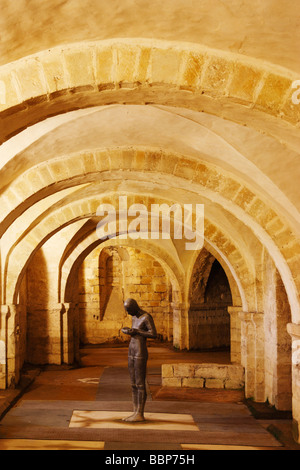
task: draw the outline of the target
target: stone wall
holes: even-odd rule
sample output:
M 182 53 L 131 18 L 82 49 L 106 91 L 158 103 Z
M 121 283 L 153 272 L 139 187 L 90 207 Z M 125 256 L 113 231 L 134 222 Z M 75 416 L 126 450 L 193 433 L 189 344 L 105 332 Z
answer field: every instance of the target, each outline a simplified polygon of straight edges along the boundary
M 238 389 L 243 389 L 245 385 L 244 368 L 239 365 L 202 364 L 183 363 L 181 364 L 164 364 L 162 367 L 162 383 L 163 387 L 195 388 Z
M 58 303 L 57 292 L 54 287 L 57 285 L 57 267 L 47 259 L 45 250 L 40 249 L 34 257 L 27 271 L 27 337 L 26 335 L 27 346 L 26 361 L 33 364 L 60 364 L 62 359 L 61 344 L 61 314 L 62 306 Z
M 265 394 L 264 399 L 281 410 L 290 410 L 292 406 L 292 389 L 291 338 L 288 333 L 286 325 L 291 321 L 291 314 L 289 304 L 284 286 L 278 273 L 271 259 L 266 256 L 264 275 L 264 331 L 268 339 L 265 343 L 265 359 L 264 363 L 265 377 Z
M 164 339 L 169 339 L 171 334 L 170 305 L 169 299 L 170 293 L 169 282 L 165 272 L 159 263 L 149 255 L 138 250 L 130 248 L 103 248 L 97 248 L 85 260 L 80 271 L 79 280 L 79 302 L 80 336 L 81 342 L 95 344 L 113 340 L 125 341 L 129 338 L 120 332 L 121 328 L 131 325 L 131 318 L 127 316 L 123 305 L 126 298 L 134 298 L 140 306 L 153 316 L 159 335 Z
M 224 307 L 212 306 L 206 306 L 200 305 L 197 309 L 189 311 L 190 349 L 209 349 L 225 347 L 230 347 L 230 320 L 228 312 Z

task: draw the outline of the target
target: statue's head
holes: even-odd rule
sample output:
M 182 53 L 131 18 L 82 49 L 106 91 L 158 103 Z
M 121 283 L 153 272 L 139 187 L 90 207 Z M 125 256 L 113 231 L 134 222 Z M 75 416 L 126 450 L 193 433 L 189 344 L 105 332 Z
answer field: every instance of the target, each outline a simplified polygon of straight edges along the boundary
M 137 300 L 131 299 L 127 299 L 124 304 L 125 309 L 129 315 L 133 316 L 137 314 L 140 310 L 140 308 L 136 301 Z

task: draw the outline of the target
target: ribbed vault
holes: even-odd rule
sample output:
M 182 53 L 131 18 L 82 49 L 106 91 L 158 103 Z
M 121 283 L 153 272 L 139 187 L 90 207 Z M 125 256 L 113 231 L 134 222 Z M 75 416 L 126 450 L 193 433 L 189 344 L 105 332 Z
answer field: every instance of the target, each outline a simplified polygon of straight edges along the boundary
M 83 30 L 74 35 L 62 34 L 64 41 L 57 42 L 48 36 L 41 42 L 42 51 L 29 44 L 15 44 L 0 68 L 0 170 L 1 304 L 7 306 L 8 312 L 19 312 L 23 322 L 31 305 L 23 304 L 28 278 L 38 256 L 49 269 L 49 304 L 59 322 L 72 317 L 78 306 L 78 272 L 93 250 L 112 246 L 138 250 L 149 255 L 161 265 L 173 289 L 174 334 L 181 348 L 189 346 L 189 304 L 193 287 L 201 281 L 206 282 L 214 259 L 218 260 L 227 275 L 233 303 L 231 308 L 232 324 L 239 325 L 236 357 L 246 369 L 246 395 L 265 399 L 263 363 L 265 359 L 262 344 L 267 345 L 263 323 L 285 317 L 283 323 L 300 324 L 300 278 L 299 273 L 300 243 L 299 132 L 300 108 L 292 100 L 299 69 L 291 65 L 295 49 L 284 59 L 274 50 L 268 62 L 256 38 L 255 55 L 247 41 L 230 46 L 229 35 L 223 49 L 218 34 L 206 36 L 206 41 L 196 40 L 195 23 L 191 25 L 190 34 L 183 35 L 183 19 L 177 40 L 157 24 L 160 39 L 124 34 L 124 39 L 118 39 L 115 34 L 89 34 L 82 40 Z M 184 239 L 124 239 L 121 224 L 123 213 L 118 208 L 119 196 L 126 196 L 128 204 L 142 204 L 150 215 L 154 204 L 191 204 L 195 217 L 197 204 L 204 205 L 203 249 L 187 252 Z M 115 226 L 109 226 L 110 241 L 100 241 L 96 228 L 101 219 L 98 213 L 100 204 L 111 204 L 120 218 Z M 295 392 L 294 418 L 300 422 L 299 394 Z M 55 337 L 55 344 L 71 345 L 73 338 Z M 15 373 L 9 364 L 6 373 L 6 386 Z M 197 262 L 202 269 L 203 279 L 194 279 Z M 58 336 L 66 331 L 59 323 L 55 331 Z M 128 32 L 129 26 L 120 22 L 120 31 Z M 64 350 L 52 356 L 62 361 Z M 2 338 L 10 337 L 1 326 Z M 245 28 L 250 31 L 254 26 L 252 21 Z M 177 225 L 172 215 L 171 229 Z M 195 7 L 195 19 L 200 17 Z M 194 217 L 192 228 L 197 228 Z

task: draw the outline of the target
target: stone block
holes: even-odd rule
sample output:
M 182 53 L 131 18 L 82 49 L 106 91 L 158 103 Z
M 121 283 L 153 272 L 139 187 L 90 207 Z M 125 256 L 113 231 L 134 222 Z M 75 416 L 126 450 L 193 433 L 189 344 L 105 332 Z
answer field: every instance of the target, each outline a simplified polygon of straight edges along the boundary
M 277 218 L 277 214 L 271 209 L 268 209 L 268 208 L 261 200 L 257 199 L 253 201 L 253 203 L 246 208 L 246 211 L 252 216 L 263 226 L 265 226 L 274 219 Z
M 49 94 L 68 88 L 68 85 L 66 80 L 64 68 L 62 60 L 62 54 L 60 50 L 53 50 L 40 56 L 40 60 L 43 68 Z
M 202 85 L 203 89 L 213 90 L 219 94 L 223 93 L 226 89 L 232 67 L 230 63 L 225 59 L 221 57 L 211 57 L 205 71 L 204 75 L 202 79 Z
M 191 180 L 193 180 L 194 176 L 195 176 L 195 172 L 199 164 L 195 161 L 187 160 L 182 159 L 176 166 L 174 173 L 174 175 L 183 178 Z
M 137 79 L 140 83 L 144 83 L 147 80 L 149 71 L 149 66 L 151 54 L 151 49 L 146 47 L 142 47 L 140 51 L 139 61 L 138 65 L 137 74 Z
M 267 108 L 270 113 L 277 115 L 285 102 L 287 93 L 291 88 L 292 83 L 290 79 L 285 78 L 285 77 L 270 73 L 265 80 L 264 84 L 260 92 L 256 102 L 255 107 L 262 108 Z
M 41 63 L 35 59 L 27 59 L 29 60 L 18 62 L 13 73 L 17 81 L 20 92 L 24 101 L 45 95 L 48 93 L 46 81 Z
M 203 164 L 198 164 L 194 172 L 192 180 L 196 183 L 202 184 L 204 187 L 208 181 L 210 174 L 209 170 L 207 166 Z
M 234 66 L 232 79 L 230 84 L 229 93 L 230 96 L 235 97 L 243 101 L 251 103 L 255 100 L 256 96 L 256 91 L 262 79 L 262 71 L 253 67 L 240 63 L 235 63 Z
M 232 379 L 230 378 L 225 380 L 225 389 L 232 390 L 238 390 L 243 389 L 245 385 L 244 381 L 243 381 L 236 379 Z
M 195 377 L 201 377 L 206 379 L 209 378 L 221 379 L 223 380 L 226 378 L 227 374 L 227 366 L 220 366 L 213 364 L 206 364 L 202 365 L 196 365 L 195 368 Z
M 215 388 L 216 389 L 224 389 L 225 383 L 225 381 L 221 379 L 211 378 L 207 378 L 205 381 L 205 388 L 211 389 Z
M 166 154 L 162 156 L 160 164 L 160 171 L 165 173 L 170 174 L 174 173 L 176 166 L 180 161 L 180 158 L 176 156 L 172 155 L 168 155 Z
M 95 81 L 94 73 L 93 68 L 93 58 L 92 49 L 84 49 L 75 50 L 75 49 L 63 51 L 68 77 L 69 87 L 75 88 L 77 87 L 89 85 L 94 85 Z
M 174 373 L 173 366 L 170 364 L 163 364 L 162 367 L 162 377 L 165 378 L 169 378 L 174 377 Z
M 150 171 L 159 171 L 162 158 L 162 155 L 158 152 L 145 152 L 144 161 L 144 169 Z
M 116 82 L 134 82 L 136 79 L 136 66 L 139 54 L 139 48 L 133 46 L 123 45 L 119 44 L 117 48 L 116 53 L 117 58 L 116 61 Z
M 226 178 L 225 182 L 224 180 L 224 185 L 222 185 L 221 190 L 222 195 L 226 198 L 232 200 L 233 200 L 236 195 L 237 195 L 241 188 L 241 185 L 237 182 L 229 178 Z
M 151 65 L 151 77 L 152 83 L 160 83 L 175 84 L 178 82 L 180 66 L 181 62 L 182 54 L 178 53 L 178 50 L 174 49 L 164 49 L 152 48 Z
M 190 377 L 188 378 L 194 377 L 195 373 L 195 367 L 193 364 L 183 363 L 181 364 L 175 364 L 173 367 L 174 373 L 174 377 Z
M 182 381 L 182 387 L 189 388 L 204 388 L 205 383 L 204 379 L 200 378 L 183 378 Z
M 162 293 L 167 292 L 167 286 L 162 284 L 157 284 L 155 287 L 155 292 L 158 293 Z
M 242 188 L 238 193 L 235 198 L 234 201 L 235 203 L 244 209 L 254 200 L 255 196 L 253 193 L 246 188 Z
M 287 97 L 286 102 L 281 110 L 283 117 L 289 122 L 293 124 L 299 124 L 300 120 L 300 105 L 298 104 L 293 103 L 293 94 L 297 90 L 293 89 Z
M 162 378 L 162 386 L 165 387 L 170 387 L 181 388 L 182 383 L 181 382 L 181 378 Z
M 9 69 L 2 68 L 0 75 L 0 111 L 19 104 L 19 100 L 17 88 L 17 82 L 13 80 L 13 76 Z
M 98 47 L 96 50 L 96 80 L 98 84 L 106 84 L 111 83 L 115 81 L 114 72 L 114 58 L 113 51 L 112 47 Z
M 109 153 L 105 151 L 98 151 L 100 152 L 95 152 L 94 156 L 96 164 L 97 170 L 101 172 L 110 170 L 110 168 L 115 169 L 114 166 L 115 161 Z
M 201 79 L 201 75 L 205 61 L 205 55 L 199 52 L 191 52 L 186 54 L 184 58 L 185 60 L 185 64 L 182 79 L 182 85 L 193 88 L 198 87 Z

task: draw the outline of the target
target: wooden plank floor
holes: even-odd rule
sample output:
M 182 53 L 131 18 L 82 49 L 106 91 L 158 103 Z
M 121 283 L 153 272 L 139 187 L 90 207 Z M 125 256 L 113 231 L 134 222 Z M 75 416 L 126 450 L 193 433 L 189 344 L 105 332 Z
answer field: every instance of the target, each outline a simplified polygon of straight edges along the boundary
M 262 447 L 276 448 L 282 445 L 252 417 L 247 407 L 243 404 L 235 404 L 176 402 L 164 402 L 152 401 L 147 404 L 147 413 L 169 413 L 174 422 L 174 415 L 189 414 L 199 431 L 186 430 L 178 421 L 176 430 L 169 430 L 163 427 L 156 426 L 154 430 L 147 424 L 144 429 L 136 429 L 133 423 L 126 428 L 116 429 L 109 426 L 99 429 L 89 426 L 87 421 L 86 427 L 72 428 L 70 424 L 74 410 L 93 411 L 100 411 L 111 410 L 117 416 L 119 410 L 121 418 L 125 412 L 129 414 L 132 406 L 130 402 L 105 402 L 97 401 L 93 402 L 55 401 L 22 401 L 18 406 L 12 409 L 0 423 L 0 439 L 24 439 L 84 441 L 96 440 L 107 443 L 111 442 L 162 443 L 179 445 L 186 444 Z
M 125 427 L 114 428 L 111 424 L 103 428 L 85 426 L 78 428 L 70 426 L 74 411 L 90 412 L 105 411 L 113 412 L 114 417 L 126 413 L 130 414 L 132 410 L 131 392 L 127 366 L 127 355 L 129 350 L 125 347 L 84 350 L 83 367 L 78 369 L 60 370 L 51 367 L 42 372 L 20 400 L 6 415 L 0 423 L 0 449 L 29 447 L 34 448 L 44 447 L 75 448 L 89 446 L 98 450 L 103 444 L 103 448 L 112 450 L 137 449 L 179 450 L 188 448 L 202 450 L 223 448 L 228 450 L 232 447 L 241 450 L 245 447 L 251 449 L 279 450 L 283 448 L 282 444 L 255 419 L 244 402 L 242 392 L 213 390 L 169 390 L 161 388 L 159 375 L 162 361 L 176 362 L 185 360 L 194 362 L 203 359 L 212 362 L 212 356 L 173 352 L 160 346 L 150 348 L 148 400 L 146 406 L 146 412 L 151 414 L 170 414 L 174 423 L 174 415 L 190 415 L 196 429 L 192 431 L 180 426 L 180 422 L 172 429 L 148 425 L 144 428 L 136 429 L 132 423 Z M 222 361 L 222 355 L 217 352 L 217 362 Z M 225 353 L 224 363 L 229 359 Z

